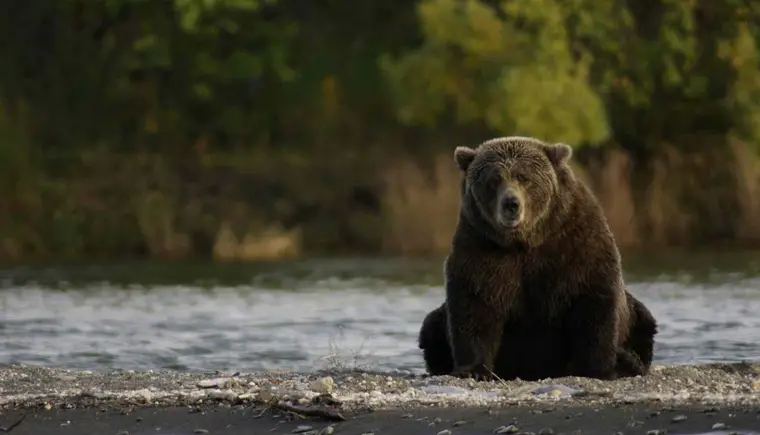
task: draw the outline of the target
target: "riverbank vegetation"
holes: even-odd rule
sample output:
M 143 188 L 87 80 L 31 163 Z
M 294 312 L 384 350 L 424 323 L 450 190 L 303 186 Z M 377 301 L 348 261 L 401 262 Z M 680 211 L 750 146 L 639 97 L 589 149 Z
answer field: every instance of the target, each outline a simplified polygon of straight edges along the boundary
M 459 177 L 452 159 L 453 147 L 503 135 L 528 135 L 575 146 L 575 167 L 599 195 L 620 245 L 631 250 L 676 246 L 760 246 L 760 5 L 734 0 L 665 0 L 596 2 L 585 0 L 418 0 L 409 2 L 300 0 L 65 0 L 55 1 L 4 1 L 0 7 L 0 257 L 4 261 L 137 257 L 165 258 L 208 257 L 223 261 L 333 254 L 425 255 L 446 252 L 457 216 Z

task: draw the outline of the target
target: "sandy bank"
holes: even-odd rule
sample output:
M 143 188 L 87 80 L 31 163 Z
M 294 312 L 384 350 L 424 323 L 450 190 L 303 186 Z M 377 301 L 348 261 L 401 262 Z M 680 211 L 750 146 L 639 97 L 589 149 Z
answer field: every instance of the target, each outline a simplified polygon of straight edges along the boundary
M 656 366 L 648 376 L 608 382 L 582 378 L 561 378 L 536 382 L 513 381 L 480 383 L 448 377 L 424 377 L 411 373 L 323 372 L 304 374 L 288 372 L 240 373 L 126 372 L 96 373 L 15 365 L 0 367 L 0 427 L 13 425 L 13 416 L 34 414 L 13 431 L 22 434 L 22 428 L 58 419 L 77 418 L 95 427 L 101 419 L 106 424 L 139 423 L 134 414 L 146 414 L 140 420 L 168 418 L 176 425 L 188 424 L 191 414 L 207 415 L 206 420 L 192 423 L 202 432 L 204 424 L 213 426 L 212 419 L 227 421 L 222 427 L 234 427 L 233 421 L 244 419 L 249 430 L 254 420 L 267 426 L 267 433 L 274 423 L 282 424 L 281 433 L 289 433 L 300 425 L 313 425 L 304 433 L 315 435 L 331 424 L 336 428 L 355 425 L 364 432 L 335 432 L 340 433 L 370 433 L 372 424 L 393 423 L 396 429 L 382 433 L 407 433 L 404 425 L 418 427 L 409 433 L 489 433 L 501 426 L 513 434 L 519 427 L 509 428 L 513 419 L 526 421 L 534 418 L 538 426 L 551 423 L 555 426 L 586 413 L 588 422 L 573 420 L 589 434 L 603 427 L 594 422 L 607 414 L 612 425 L 623 426 L 620 431 L 639 427 L 634 433 L 643 433 L 644 422 L 675 425 L 679 431 L 698 423 L 706 433 L 716 424 L 725 424 L 711 417 L 720 412 L 729 412 L 725 418 L 742 418 L 749 428 L 760 428 L 756 413 L 760 408 L 760 364 L 735 363 L 694 366 Z M 55 433 L 68 433 L 65 424 L 59 422 Z M 627 426 L 637 418 L 643 419 L 641 425 Z M 220 413 L 240 414 L 219 419 Z M 167 433 L 154 428 L 145 433 Z M 184 418 L 169 418 L 175 413 L 183 414 Z M 477 424 L 464 424 L 465 420 L 478 420 Z

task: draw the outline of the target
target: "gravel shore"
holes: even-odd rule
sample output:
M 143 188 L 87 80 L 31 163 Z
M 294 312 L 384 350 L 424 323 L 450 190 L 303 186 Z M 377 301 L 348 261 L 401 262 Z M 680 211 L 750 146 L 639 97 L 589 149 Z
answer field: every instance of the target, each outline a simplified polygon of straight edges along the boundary
M 383 423 L 394 424 L 394 428 L 381 433 L 430 433 L 434 434 L 499 433 L 539 432 L 540 428 L 524 429 L 511 420 L 537 420 L 535 425 L 567 423 L 588 434 L 604 428 L 603 415 L 622 433 L 646 433 L 647 424 L 670 425 L 666 433 L 693 433 L 685 430 L 730 434 L 732 425 L 714 417 L 721 412 L 727 413 L 724 419 L 740 419 L 745 431 L 760 427 L 760 364 L 733 363 L 692 366 L 654 366 L 649 376 L 608 381 L 571 377 L 539 381 L 477 382 L 449 377 L 427 377 L 410 373 L 339 372 L 193 373 L 165 371 L 97 373 L 15 365 L 0 367 L 0 427 L 12 427 L 16 417 L 27 415 L 24 422 L 12 428 L 15 434 L 32 429 L 34 422 L 56 421 L 56 433 L 91 433 L 86 431 L 70 432 L 60 419 L 90 421 L 90 427 L 97 427 L 98 418 L 109 424 L 118 422 L 136 424 L 135 414 L 145 414 L 141 419 L 168 418 L 178 412 L 186 417 L 175 417 L 175 426 L 187 423 L 192 414 L 206 415 L 209 426 L 213 416 L 229 414 L 224 421 L 231 422 L 244 417 L 249 431 L 257 421 L 261 431 L 239 433 L 269 433 L 275 423 L 285 425 L 275 433 L 291 433 L 301 425 L 304 433 L 314 435 L 332 430 L 336 433 L 373 433 L 371 426 Z M 144 433 L 195 433 L 188 428 L 162 432 L 152 429 Z M 229 433 L 236 425 L 228 423 L 225 430 L 212 433 Z M 627 425 L 641 417 L 641 425 Z

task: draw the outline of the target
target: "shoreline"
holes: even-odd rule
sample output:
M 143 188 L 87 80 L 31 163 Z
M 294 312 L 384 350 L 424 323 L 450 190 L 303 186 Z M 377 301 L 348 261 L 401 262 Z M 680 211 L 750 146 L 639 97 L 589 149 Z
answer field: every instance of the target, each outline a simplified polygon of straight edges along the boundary
M 649 376 L 607 381 L 570 377 L 531 382 L 521 381 L 476 382 L 447 376 L 429 377 L 404 372 L 386 373 L 359 371 L 224 373 L 155 371 L 97 373 L 20 365 L 0 366 L 0 428 L 6 428 L 25 415 L 11 433 L 101 433 L 144 434 L 241 433 L 291 433 L 301 424 L 306 435 L 316 435 L 329 425 L 335 433 L 424 433 L 441 434 L 490 433 L 502 426 L 503 433 L 540 433 L 542 423 L 557 433 L 646 433 L 651 430 L 665 430 L 669 433 L 760 433 L 760 363 L 721 363 L 701 365 L 653 366 Z
M 260 407 L 229 407 L 209 406 L 198 408 L 177 407 L 145 408 L 130 410 L 106 409 L 78 409 L 23 412 L 17 410 L 0 413 L 0 427 L 19 422 L 11 430 L 14 435 L 37 435 L 42 434 L 75 435 L 182 435 L 223 434 L 228 435 L 273 434 L 338 435 L 345 434 L 364 435 L 405 434 L 480 435 L 499 433 L 530 435 L 589 434 L 634 434 L 661 435 L 665 434 L 760 435 L 760 407 L 705 407 L 689 406 L 667 407 L 650 403 L 601 407 L 565 406 L 530 409 L 517 406 L 462 408 L 416 408 L 404 411 L 390 410 L 349 414 L 345 422 L 330 422 L 295 418 Z

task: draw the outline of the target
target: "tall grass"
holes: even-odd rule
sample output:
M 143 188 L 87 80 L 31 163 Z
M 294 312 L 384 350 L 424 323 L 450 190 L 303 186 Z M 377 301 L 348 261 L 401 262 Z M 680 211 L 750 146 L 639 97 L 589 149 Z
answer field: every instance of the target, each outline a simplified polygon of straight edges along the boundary
M 249 229 L 242 237 L 238 237 L 233 230 L 229 222 L 223 221 L 218 231 L 213 248 L 213 258 L 218 261 L 247 261 L 280 259 L 297 257 L 301 252 L 301 229 L 286 230 L 275 224 L 262 229 Z
M 461 176 L 449 150 L 424 161 L 401 156 L 357 178 L 352 164 L 331 166 L 331 175 L 319 186 L 306 161 L 296 170 L 274 170 L 264 173 L 240 157 L 242 168 L 231 168 L 220 163 L 180 168 L 176 161 L 153 155 L 112 156 L 92 154 L 50 168 L 35 162 L 31 157 L 0 146 L 8 170 L 0 174 L 0 260 L 25 262 L 38 259 L 143 257 L 152 258 L 204 257 L 218 261 L 246 261 L 284 258 L 341 249 L 341 253 L 359 252 L 409 256 L 446 254 L 458 217 Z M 728 152 L 682 154 L 667 147 L 646 166 L 634 168 L 628 156 L 615 150 L 590 163 L 572 162 L 577 175 L 595 191 L 620 246 L 627 249 L 648 249 L 672 246 L 723 244 L 760 248 L 760 157 L 743 142 L 733 141 Z M 289 168 L 293 164 L 267 157 L 268 168 Z M 288 189 L 275 190 L 257 185 L 262 182 Z M 0 140 L 12 131 L 0 129 Z M 362 181 L 354 200 L 356 180 Z
M 605 212 L 609 224 L 618 244 L 622 246 L 633 246 L 641 243 L 641 238 L 637 220 L 637 214 L 638 210 L 634 200 L 634 194 L 630 179 L 630 170 L 631 162 L 624 153 L 618 151 L 614 151 L 607 154 L 602 162 L 592 162 L 585 166 L 573 162 L 573 170 L 582 181 L 592 188 Z
M 730 239 L 737 245 L 760 246 L 760 159 L 745 143 L 733 142 L 730 158 L 719 159 L 703 154 L 684 155 L 667 148 L 651 162 L 643 182 L 635 183 L 631 173 L 631 160 L 619 151 L 609 152 L 601 162 L 582 165 L 573 161 L 575 174 L 592 189 L 599 200 L 618 243 L 624 249 L 641 249 L 698 244 L 713 238 Z M 390 252 L 399 252 L 409 255 L 447 252 L 456 223 L 461 177 L 449 152 L 433 160 L 432 168 L 424 168 L 405 162 L 394 164 L 381 175 L 387 186 L 383 199 L 386 228 L 384 248 Z M 734 180 L 725 180 L 724 174 L 733 174 Z
M 433 161 L 432 168 L 425 168 L 411 161 L 395 162 L 380 174 L 385 186 L 382 202 L 387 226 L 384 230 L 383 249 L 388 252 L 395 252 L 404 255 L 422 255 L 446 252 L 451 242 L 451 235 L 458 219 L 460 175 L 453 162 L 453 153 L 437 155 Z
M 10 182 L 0 185 L 0 189 L 4 194 L 0 206 L 0 262 L 23 262 L 39 260 L 140 257 L 163 259 L 178 259 L 192 257 L 209 258 L 220 261 L 245 261 L 294 257 L 301 254 L 301 232 L 299 228 L 287 228 L 263 218 L 240 193 L 247 186 L 233 177 L 222 186 L 213 181 L 207 182 L 223 192 L 219 193 L 203 191 L 196 179 L 197 173 L 183 178 L 174 163 L 155 155 L 114 156 L 107 154 L 83 156 L 60 165 L 67 169 L 55 177 L 44 171 L 23 171 Z M 227 192 L 238 186 L 237 192 Z
M 746 144 L 733 140 L 731 146 L 736 163 L 734 172 L 737 189 L 736 195 L 739 207 L 738 220 L 736 224 L 736 238 L 748 244 L 760 245 L 760 159 Z

